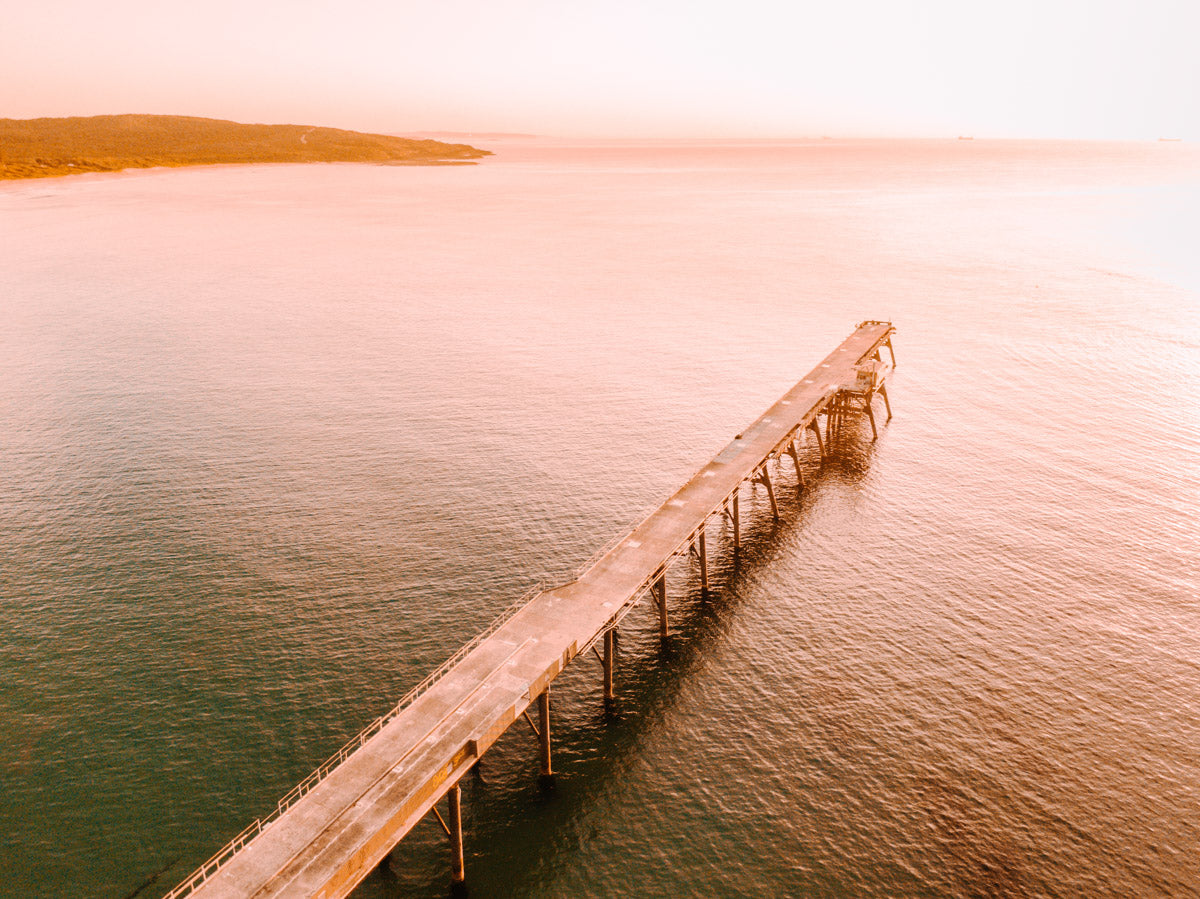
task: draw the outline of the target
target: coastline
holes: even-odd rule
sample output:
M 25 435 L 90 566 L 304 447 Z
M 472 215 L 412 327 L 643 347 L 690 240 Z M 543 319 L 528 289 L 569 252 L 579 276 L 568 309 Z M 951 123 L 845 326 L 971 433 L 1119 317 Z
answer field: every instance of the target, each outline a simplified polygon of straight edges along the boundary
M 89 175 L 95 176 L 116 175 L 123 173 L 188 168 L 206 168 L 267 165 L 373 165 L 387 167 L 429 167 L 474 166 L 479 164 L 479 159 L 444 159 L 433 158 L 408 160 L 314 160 L 305 161 L 285 160 L 249 160 L 230 162 L 178 162 L 155 160 L 142 163 L 134 162 L 118 167 L 102 167 L 68 163 L 61 165 L 39 167 L 39 170 L 28 173 L 12 173 L 16 166 L 0 166 L 0 184 L 23 182 Z
M 262 125 L 182 116 L 122 115 L 78 118 L 0 119 L 0 180 L 16 181 L 151 168 L 172 168 L 226 164 L 344 162 L 401 165 L 471 165 L 491 152 L 464 144 L 300 125 Z

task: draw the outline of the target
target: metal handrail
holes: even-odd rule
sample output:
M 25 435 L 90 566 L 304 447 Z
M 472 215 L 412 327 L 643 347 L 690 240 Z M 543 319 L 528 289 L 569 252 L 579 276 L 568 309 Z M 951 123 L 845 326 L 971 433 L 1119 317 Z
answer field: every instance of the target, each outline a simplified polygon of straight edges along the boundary
M 235 855 L 331 773 L 336 768 L 428 690 L 481 643 L 506 623 L 546 588 L 545 579 L 540 580 L 511 604 L 484 629 L 402 697 L 390 710 L 372 721 L 281 799 L 269 814 L 254 821 L 201 865 L 187 878 L 162 898 L 180 899 L 191 894 L 214 874 Z

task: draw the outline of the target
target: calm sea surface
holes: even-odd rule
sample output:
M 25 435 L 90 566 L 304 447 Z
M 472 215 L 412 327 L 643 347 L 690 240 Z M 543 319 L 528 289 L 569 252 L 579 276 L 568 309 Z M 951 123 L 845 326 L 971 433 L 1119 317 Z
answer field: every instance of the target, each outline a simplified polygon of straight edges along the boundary
M 514 726 L 464 785 L 468 878 L 474 896 L 1200 896 L 1200 332 L 1200 151 L 1186 144 L 1029 144 L 980 141 L 594 144 L 499 140 L 479 167 L 269 166 L 156 171 L 3 185 L 0 204 L 0 895 L 118 899 L 161 895 L 542 576 L 561 578 L 662 500 L 866 318 L 897 323 L 894 418 L 873 445 L 866 427 L 801 495 L 781 468 L 783 521 L 773 525 L 764 492 L 745 489 L 749 544 L 737 567 L 715 531 L 716 592 L 704 603 L 684 563 L 671 583 L 675 638 L 663 652 L 648 608 L 626 619 L 615 715 L 603 715 L 598 663 L 581 657 L 556 684 L 557 793 L 538 791 L 533 735 Z M 393 873 L 365 881 L 360 897 L 444 896 L 449 878 L 444 834 L 427 820 L 397 850 Z

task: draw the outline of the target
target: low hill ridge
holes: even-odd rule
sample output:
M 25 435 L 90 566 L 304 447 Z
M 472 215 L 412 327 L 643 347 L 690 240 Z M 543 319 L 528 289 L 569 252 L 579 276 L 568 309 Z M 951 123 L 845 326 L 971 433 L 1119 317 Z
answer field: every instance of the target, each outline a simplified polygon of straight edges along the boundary
M 245 124 L 210 118 L 157 115 L 107 115 L 91 117 L 0 119 L 0 179 L 42 177 L 146 167 L 283 162 L 370 162 L 392 164 L 464 164 L 491 153 L 468 145 L 303 125 Z

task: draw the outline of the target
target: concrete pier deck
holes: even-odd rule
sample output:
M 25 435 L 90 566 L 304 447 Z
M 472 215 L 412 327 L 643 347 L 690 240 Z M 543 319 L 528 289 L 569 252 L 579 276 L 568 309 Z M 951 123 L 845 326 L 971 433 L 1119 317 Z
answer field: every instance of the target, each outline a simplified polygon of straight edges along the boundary
M 728 515 L 738 533 L 738 493 L 746 481 L 762 480 L 775 504 L 766 462 L 791 453 L 811 428 L 819 442 L 818 415 L 842 418 L 854 396 L 868 414 L 876 392 L 886 400 L 885 383 L 895 359 L 882 360 L 881 347 L 891 348 L 892 324 L 862 322 L 848 338 L 640 524 L 569 583 L 532 594 L 458 654 L 387 715 L 378 720 L 283 801 L 269 819 L 257 821 L 167 897 L 338 897 L 347 895 L 442 797 L 452 790 L 450 835 L 459 847 L 456 783 L 507 728 L 536 701 L 542 714 L 543 774 L 549 774 L 549 685 L 566 665 L 598 639 L 605 638 L 606 687 L 611 681 L 610 634 L 627 611 L 648 594 L 658 602 L 664 634 L 667 626 L 664 575 L 672 560 L 696 546 L 704 563 L 706 523 L 715 516 Z

